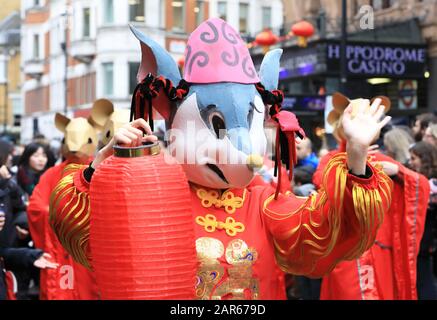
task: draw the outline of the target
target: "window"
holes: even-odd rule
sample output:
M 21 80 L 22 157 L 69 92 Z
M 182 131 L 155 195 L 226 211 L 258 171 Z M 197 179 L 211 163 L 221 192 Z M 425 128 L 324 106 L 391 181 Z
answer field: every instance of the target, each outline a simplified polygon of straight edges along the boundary
M 145 0 L 130 0 L 128 1 L 129 7 L 129 21 L 134 22 L 145 22 Z
M 202 23 L 205 18 L 204 14 L 205 10 L 204 1 L 196 1 L 196 5 L 194 9 L 196 22 L 196 26 L 198 26 Z
M 173 2 L 172 0 L 173 20 L 173 29 L 177 31 L 183 31 L 185 30 L 184 25 L 184 17 L 185 1 L 181 0 L 174 0 Z
M 271 7 L 262 7 L 262 29 L 271 28 Z
M 84 8 L 83 11 L 83 33 L 82 31 L 83 38 L 89 38 L 90 36 L 90 8 Z
M 129 90 L 130 94 L 133 94 L 138 82 L 137 81 L 137 76 L 140 65 L 140 63 L 136 62 L 130 62 L 129 65 Z
M 40 36 L 37 34 L 36 33 L 33 37 L 33 59 L 38 60 L 39 60 L 40 56 Z
M 7 80 L 8 76 L 6 75 L 7 69 L 7 60 L 6 56 L 0 55 L 0 85 L 3 85 L 7 83 L 9 81 Z
M 159 0 L 159 27 L 161 28 L 165 28 L 165 10 L 166 0 Z
M 218 16 L 219 18 L 225 20 L 226 22 L 227 16 L 227 3 L 223 1 L 219 1 L 217 4 L 217 8 Z
M 244 33 L 242 34 L 248 33 L 248 17 L 249 5 L 246 3 L 240 3 L 239 6 L 239 29 L 240 33 Z
M 113 96 L 114 94 L 114 67 L 112 62 L 108 63 L 104 63 L 102 64 L 103 70 L 103 77 L 104 85 L 103 92 L 105 96 Z
M 110 24 L 114 23 L 114 0 L 105 0 L 104 3 L 104 16 L 103 18 L 104 24 Z

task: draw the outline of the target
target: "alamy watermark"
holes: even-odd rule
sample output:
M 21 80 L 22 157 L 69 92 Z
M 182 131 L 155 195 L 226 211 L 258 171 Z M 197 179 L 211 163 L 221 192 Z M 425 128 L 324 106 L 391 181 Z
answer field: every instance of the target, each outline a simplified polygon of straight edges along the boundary
M 360 20 L 359 24 L 361 30 L 373 30 L 375 27 L 374 9 L 372 6 L 368 5 L 364 5 L 359 8 Z

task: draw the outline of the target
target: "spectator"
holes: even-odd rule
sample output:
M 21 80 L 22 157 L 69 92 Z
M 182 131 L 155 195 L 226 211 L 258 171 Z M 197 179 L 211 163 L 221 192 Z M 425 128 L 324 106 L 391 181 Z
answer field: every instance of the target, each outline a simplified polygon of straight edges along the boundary
M 26 194 L 26 203 L 32 194 L 33 190 L 38 183 L 41 175 L 48 169 L 48 156 L 50 152 L 49 148 L 45 145 L 37 142 L 33 142 L 26 146 L 19 160 L 18 165 L 19 167 L 17 177 L 17 181 L 19 185 Z M 24 299 L 38 297 L 39 275 L 39 271 L 35 268 L 31 267 L 16 274 L 18 282 L 20 294 Z M 24 215 L 20 224 L 16 226 L 19 238 L 18 247 L 33 247 L 33 242 L 30 236 L 27 215 Z
M 390 131 L 386 132 L 384 136 L 384 147 L 387 155 L 397 161 L 404 165 L 408 164 L 409 158 L 409 148 L 414 142 L 413 138 L 404 130 L 399 128 L 393 127 Z
M 25 270 L 33 265 L 39 268 L 55 268 L 56 265 L 48 261 L 50 257 L 41 251 L 27 248 L 13 248 L 17 237 L 16 229 L 18 217 L 25 215 L 25 206 L 22 195 L 22 191 L 15 182 L 6 165 L 12 158 L 11 154 L 13 147 L 7 142 L 0 140 L 0 233 L 0 299 L 6 299 L 6 289 L 4 267 L 16 271 Z
M 47 146 L 36 142 L 33 142 L 26 146 L 24 151 L 19 161 L 19 166 L 17 178 L 18 183 L 25 192 L 29 198 L 32 194 L 34 187 L 38 184 L 40 176 L 47 170 L 48 166 L 48 155 L 50 151 Z
M 429 125 L 425 132 L 425 134 L 422 140 L 434 146 L 435 147 L 437 147 L 437 123 L 435 123 L 430 125 Z
M 437 123 L 437 116 L 431 113 L 426 113 L 417 116 L 413 126 L 412 128 L 415 140 L 418 142 L 422 141 L 423 138 L 426 130 L 430 124 Z
M 431 192 L 430 201 L 427 212 L 425 224 L 425 230 L 420 244 L 420 248 L 417 265 L 417 282 L 418 298 L 422 300 L 437 300 L 436 280 L 433 274 L 433 256 L 436 249 L 435 244 L 436 237 L 435 237 L 437 213 L 436 195 L 435 193 L 437 181 L 437 149 L 432 145 L 423 141 L 413 145 L 410 149 L 411 156 L 410 165 L 415 171 L 424 175 L 430 180 Z
M 313 153 L 312 147 L 312 143 L 310 139 L 306 138 L 301 141 L 301 142 L 297 144 L 296 148 L 298 161 L 296 168 L 303 167 L 308 167 L 311 171 L 312 174 L 317 168 L 319 161 L 319 160 L 314 152 Z

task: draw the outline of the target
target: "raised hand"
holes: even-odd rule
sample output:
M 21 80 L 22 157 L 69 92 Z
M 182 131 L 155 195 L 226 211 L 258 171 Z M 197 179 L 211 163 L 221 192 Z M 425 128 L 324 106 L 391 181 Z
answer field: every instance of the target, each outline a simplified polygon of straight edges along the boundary
M 348 167 L 355 175 L 364 175 L 365 173 L 367 155 L 369 147 L 379 135 L 381 128 L 385 126 L 392 119 L 388 115 L 381 120 L 384 113 L 385 107 L 381 103 L 382 99 L 376 99 L 370 106 L 370 101 L 365 99 L 360 99 L 353 102 L 355 105 L 349 105 L 344 112 L 342 123 L 345 136 L 347 141 L 346 146 L 346 150 L 348 157 Z
M 342 124 L 347 141 L 348 144 L 353 143 L 368 148 L 379 134 L 380 130 L 392 119 L 388 115 L 381 120 L 384 113 L 385 107 L 381 103 L 382 99 L 376 99 L 369 108 L 370 101 L 365 99 L 360 99 L 353 102 L 357 104 L 354 109 L 351 103 L 344 112 Z

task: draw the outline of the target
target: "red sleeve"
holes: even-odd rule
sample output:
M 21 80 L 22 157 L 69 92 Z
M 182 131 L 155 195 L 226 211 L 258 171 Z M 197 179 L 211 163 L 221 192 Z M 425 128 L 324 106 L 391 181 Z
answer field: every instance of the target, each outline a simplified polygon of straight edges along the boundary
M 364 252 L 372 246 L 378 229 L 391 203 L 392 182 L 384 173 L 368 164 L 373 174 L 368 180 L 349 174 L 346 163 L 346 153 L 338 153 L 328 163 L 323 174 L 322 184 L 320 192 L 308 198 L 299 198 L 291 194 L 279 196 L 278 200 L 274 200 L 274 195 L 269 196 L 263 203 L 262 210 L 264 220 L 273 239 L 277 261 L 281 269 L 288 273 L 304 275 L 311 277 L 320 277 L 332 270 L 338 262 L 357 258 Z
M 74 260 L 90 269 L 89 234 L 89 216 L 90 212 L 89 189 L 89 184 L 83 176 L 83 171 L 88 167 L 83 165 L 68 165 L 64 172 L 64 176 L 59 182 L 51 195 L 50 204 L 50 224 L 56 235 L 64 248 L 74 259 Z
M 333 150 L 324 156 L 320 159 L 319 164 L 316 170 L 313 175 L 313 184 L 315 185 L 316 189 L 320 188 L 322 184 L 324 171 L 328 163 L 332 157 L 336 154 L 340 152 L 336 150 Z
M 394 240 L 393 253 L 394 269 L 398 284 L 398 299 L 417 299 L 417 258 L 420 248 L 420 244 L 424 231 L 430 191 L 429 183 L 426 177 L 399 164 L 399 172 L 396 178 L 399 182 L 394 195 L 402 204 L 398 203 L 394 204 L 394 210 L 391 210 L 393 223 L 392 231 Z

